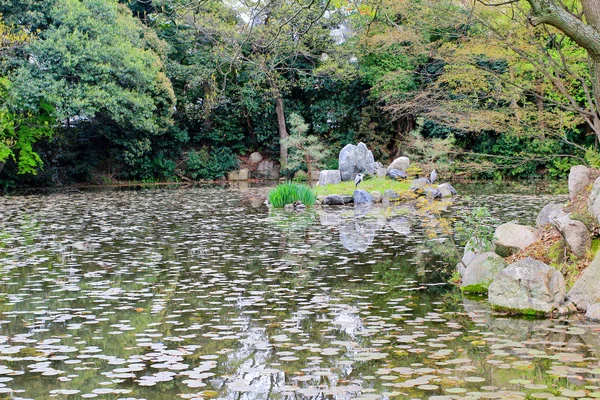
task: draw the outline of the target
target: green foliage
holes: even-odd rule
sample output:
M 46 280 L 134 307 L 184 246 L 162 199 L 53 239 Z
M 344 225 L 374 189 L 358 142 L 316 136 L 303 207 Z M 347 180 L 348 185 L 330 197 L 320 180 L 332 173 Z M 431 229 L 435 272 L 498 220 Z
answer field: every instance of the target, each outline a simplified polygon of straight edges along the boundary
M 295 171 L 301 168 L 311 169 L 314 168 L 323 168 L 325 160 L 329 157 L 330 153 L 321 142 L 317 136 L 313 135 L 308 135 L 309 126 L 300 115 L 296 113 L 292 113 L 288 118 L 290 129 L 290 135 L 282 142 L 289 150 L 287 163 L 285 167 L 287 171 Z
M 193 180 L 215 180 L 225 176 L 230 171 L 236 168 L 238 164 L 235 156 L 229 148 L 217 148 L 210 151 L 206 148 L 202 148 L 198 151 L 193 150 L 188 153 L 186 162 L 187 166 L 186 172 Z
M 317 201 L 316 193 L 309 187 L 305 185 L 287 182 L 279 185 L 269 191 L 268 198 L 269 203 L 273 205 L 274 208 L 282 208 L 286 205 L 299 201 L 308 206 L 312 206 Z
M 599 168 L 600 170 L 600 152 L 596 149 L 590 146 L 586 150 L 584 156 L 585 160 L 590 167 L 595 168 Z
M 455 224 L 456 233 L 460 237 L 461 241 L 470 243 L 472 247 L 470 250 L 485 251 L 491 250 L 493 239 L 494 229 L 495 223 L 488 208 L 484 207 L 475 207 L 463 219 Z
M 9 94 L 10 82 L 5 78 L 0 78 L 0 164 L 4 164 L 7 160 L 13 160 L 18 164 L 18 174 L 35 174 L 42 161 L 38 154 L 34 151 L 33 146 L 40 139 L 49 137 L 53 134 L 52 127 L 52 108 L 47 104 L 40 104 L 36 110 L 20 111 L 15 111 L 8 102 L 10 102 Z

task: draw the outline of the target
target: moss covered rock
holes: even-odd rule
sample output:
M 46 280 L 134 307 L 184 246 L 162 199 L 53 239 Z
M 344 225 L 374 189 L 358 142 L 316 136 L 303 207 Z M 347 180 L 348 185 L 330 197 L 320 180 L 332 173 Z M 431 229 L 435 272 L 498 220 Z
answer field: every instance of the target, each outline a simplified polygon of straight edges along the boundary
M 469 263 L 462 277 L 461 290 L 466 293 L 479 294 L 486 294 L 490 285 L 494 279 L 507 265 L 506 261 L 494 252 L 484 252 L 474 257 Z
M 493 308 L 497 310 L 508 311 L 514 314 L 533 315 L 546 315 L 551 313 L 555 310 L 561 309 L 564 305 L 566 288 L 564 278 L 560 272 L 541 262 L 530 258 L 526 258 L 509 265 L 498 274 L 488 289 L 488 299 Z

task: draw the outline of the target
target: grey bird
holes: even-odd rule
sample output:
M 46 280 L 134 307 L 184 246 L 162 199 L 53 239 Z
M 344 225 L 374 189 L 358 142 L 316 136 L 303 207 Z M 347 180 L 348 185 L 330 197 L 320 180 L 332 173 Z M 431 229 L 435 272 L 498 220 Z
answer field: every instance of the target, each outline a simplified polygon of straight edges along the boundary
M 354 180 L 355 184 L 355 187 L 358 187 L 359 183 L 361 183 L 363 180 L 363 176 L 360 172 L 359 174 L 357 174 Z
M 437 179 L 438 177 L 436 170 L 433 170 L 430 175 L 430 176 L 429 180 L 432 185 Z

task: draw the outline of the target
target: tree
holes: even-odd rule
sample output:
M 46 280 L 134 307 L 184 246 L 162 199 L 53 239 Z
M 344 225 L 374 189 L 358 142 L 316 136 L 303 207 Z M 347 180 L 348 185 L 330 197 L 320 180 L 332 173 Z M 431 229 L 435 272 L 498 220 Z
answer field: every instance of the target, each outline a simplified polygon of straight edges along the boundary
M 564 2 L 555 0 L 512 0 L 500 2 L 477 0 L 485 6 L 514 6 L 523 9 L 522 4 L 526 1 L 529 6 L 528 22 L 534 27 L 544 25 L 553 27 L 567 36 L 587 52 L 589 59 L 589 75 L 592 90 L 587 99 L 587 109 L 580 108 L 581 114 L 598 138 L 600 138 L 600 5 L 597 0 L 585 0 Z M 587 85 L 583 76 L 581 84 Z
M 291 170 L 297 169 L 304 165 L 307 169 L 309 182 L 312 178 L 313 166 L 319 168 L 323 166 L 323 161 L 329 156 L 329 152 L 321 142 L 317 136 L 307 134 L 309 127 L 301 116 L 295 113 L 289 115 L 289 121 L 291 134 L 283 140 L 283 144 L 290 152 L 286 167 Z
M 27 109 L 35 109 L 39 104 L 48 103 L 55 109 L 55 115 L 65 128 L 81 125 L 91 124 L 90 128 L 107 137 L 109 141 L 122 149 L 121 160 L 132 166 L 152 152 L 154 138 L 164 134 L 172 122 L 171 117 L 174 105 L 174 94 L 163 63 L 166 52 L 165 44 L 150 30 L 133 17 L 126 6 L 118 4 L 116 0 L 57 0 L 47 16 L 50 24 L 25 48 L 28 58 L 14 74 L 12 91 L 16 99 Z
M 41 104 L 35 109 L 22 110 L 16 104 L 11 95 L 11 82 L 5 77 L 0 77 L 0 171 L 1 173 L 7 161 L 12 160 L 18 164 L 18 173 L 35 173 L 42 162 L 39 156 L 33 149 L 33 143 L 44 137 L 50 137 L 52 133 L 52 108 L 47 104 Z M 9 27 L 0 18 L 0 59 L 6 62 L 14 57 L 13 53 L 24 46 L 30 38 L 28 34 L 20 30 Z
M 330 49 L 333 43 L 329 29 L 336 24 L 337 18 L 331 17 L 325 22 L 322 18 L 329 4 L 307 0 L 292 2 L 281 0 L 263 0 L 232 7 L 220 1 L 176 1 L 169 4 L 169 12 L 156 16 L 159 25 L 167 27 L 165 34 L 172 32 L 182 46 L 188 48 L 188 54 L 181 53 L 182 64 L 193 58 L 199 61 L 202 68 L 191 66 L 200 72 L 194 80 L 188 79 L 187 86 L 196 94 L 193 103 L 202 102 L 205 122 L 209 122 L 214 109 L 226 103 L 230 107 L 234 106 L 245 118 L 244 124 L 251 135 L 256 135 L 250 113 L 264 107 L 265 100 L 273 104 L 279 143 L 280 162 L 284 166 L 289 155 L 284 141 L 288 134 L 285 100 L 292 90 L 298 89 L 303 79 L 317 69 L 321 62 L 321 55 Z M 193 45 L 186 45 L 184 38 L 193 39 Z M 238 88 L 231 89 L 232 84 Z

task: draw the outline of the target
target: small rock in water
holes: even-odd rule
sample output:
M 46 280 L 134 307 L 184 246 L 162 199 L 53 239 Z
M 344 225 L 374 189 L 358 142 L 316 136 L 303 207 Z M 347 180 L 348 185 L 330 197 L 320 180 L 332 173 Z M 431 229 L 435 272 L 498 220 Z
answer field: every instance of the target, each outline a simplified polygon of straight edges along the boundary
M 322 200 L 322 204 L 325 205 L 343 205 L 345 204 L 343 196 L 335 194 L 334 194 L 326 196 Z
M 371 204 L 375 201 L 374 200 L 373 196 L 364 190 L 362 189 L 358 189 L 360 190 L 355 190 L 353 195 L 354 203 L 355 204 L 360 205 L 367 204 L 365 205 Z
M 372 191 L 371 194 L 375 203 L 380 203 L 382 200 L 382 196 L 380 192 L 378 191 Z

